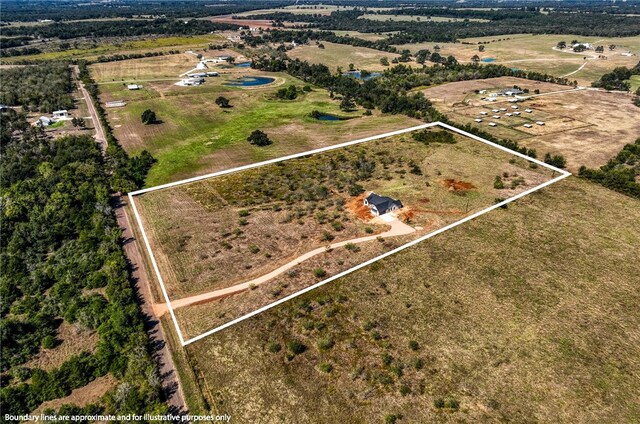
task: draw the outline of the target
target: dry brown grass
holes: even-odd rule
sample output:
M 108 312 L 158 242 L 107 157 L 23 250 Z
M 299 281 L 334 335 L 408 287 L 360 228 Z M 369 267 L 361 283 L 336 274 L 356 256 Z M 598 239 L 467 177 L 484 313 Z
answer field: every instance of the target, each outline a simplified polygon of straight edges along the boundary
M 240 422 L 353 423 L 380 423 L 388 414 L 403 414 L 401 422 L 468 423 L 484 422 L 633 423 L 640 419 L 638 376 L 640 372 L 640 297 L 633 276 L 640 273 L 636 247 L 640 244 L 640 214 L 637 201 L 572 177 L 559 183 L 441 235 L 187 347 L 204 383 L 203 393 L 217 413 L 227 412 Z M 306 352 L 289 359 L 287 343 L 297 339 L 307 347 Z M 454 399 L 460 402 L 459 410 L 435 408 L 434 401 L 438 399 Z M 330 374 L 320 370 L 323 363 L 334 366 Z M 403 385 L 410 390 L 405 396 L 399 392 Z M 272 354 L 271 350 L 277 343 L 282 350 Z M 382 359 L 390 354 L 388 365 Z
M 38 368 L 47 371 L 57 368 L 72 356 L 85 352 L 93 353 L 96 348 L 98 337 L 96 332 L 83 329 L 76 324 L 70 324 L 65 321 L 58 327 L 56 338 L 60 343 L 52 349 L 43 349 L 23 366 L 30 368 Z
M 516 85 L 529 89 L 533 94 L 534 89 L 540 89 L 541 93 L 546 93 L 569 89 L 555 84 L 534 82 L 510 77 L 451 83 L 424 90 L 426 96 L 432 100 L 437 107 L 456 122 L 472 124 L 499 137 L 515 140 L 524 146 L 536 149 L 540 157 L 547 152 L 564 155 L 567 159 L 568 169 L 575 172 L 582 165 L 592 168 L 605 164 L 609 159 L 617 154 L 624 145 L 633 141 L 640 132 L 640 122 L 637 118 L 639 109 L 631 103 L 631 97 L 624 94 L 585 90 L 553 94 L 537 97 L 518 104 L 522 113 L 519 117 L 509 117 L 503 116 L 498 120 L 491 119 L 492 109 L 501 107 L 509 109 L 511 104 L 506 101 L 498 102 L 485 102 L 480 100 L 480 96 L 475 94 L 473 90 L 502 88 Z M 486 111 L 489 115 L 482 117 L 485 121 L 477 125 L 473 119 L 479 117 L 479 111 Z M 545 126 L 534 125 L 537 120 L 545 121 Z M 534 109 L 531 115 L 522 111 L 526 108 Z M 487 126 L 491 120 L 499 124 L 495 127 Z M 533 124 L 533 128 L 526 128 L 522 125 L 528 122 Z
M 105 376 L 99 377 L 86 385 L 80 388 L 73 390 L 71 394 L 66 397 L 44 402 L 31 413 L 38 415 L 48 409 L 56 410 L 64 405 L 70 404 L 81 407 L 97 402 L 101 398 L 110 390 L 115 387 L 117 383 L 117 379 L 110 374 L 106 374 Z
M 328 277 L 394 248 L 400 240 L 409 241 L 493 204 L 497 198 L 506 198 L 542 183 L 551 177 L 551 172 L 543 168 L 531 168 L 527 161 L 465 137 L 456 136 L 457 144 L 425 145 L 413 140 L 410 135 L 402 135 L 283 163 L 213 178 L 201 182 L 148 193 L 138 197 L 139 209 L 171 299 L 177 299 L 232 286 L 264 275 L 305 253 L 328 244 L 378 233 L 385 229 L 380 226 L 364 222 L 361 196 L 350 201 L 345 187 L 331 191 L 330 198 L 316 202 L 300 201 L 287 205 L 280 197 L 281 175 L 306 175 L 331 163 L 339 164 L 338 156 L 346 155 L 348 162 L 363 153 L 369 158 L 379 158 L 371 179 L 359 182 L 365 189 L 400 199 L 407 208 L 404 218 L 419 230 L 411 235 L 379 244 L 367 242 L 352 251 L 337 249 L 340 254 L 320 255 L 302 264 L 308 275 L 300 271 L 288 278 L 276 277 L 262 286 L 209 304 L 185 308 L 178 313 L 180 323 L 188 337 L 192 337 L 216 324 L 221 324 L 297 291 L 317 281 L 310 277 L 315 266 L 323 267 Z M 513 188 L 495 189 L 493 185 L 496 174 L 522 178 L 522 184 Z M 268 181 L 272 198 L 264 198 L 264 192 L 255 188 L 254 181 Z M 340 222 L 344 229 L 334 230 L 331 221 Z M 422 173 L 411 173 L 412 160 Z M 285 184 L 303 184 L 294 178 L 289 178 Z M 335 236 L 335 240 L 323 239 L 325 232 Z M 351 204 L 344 211 L 338 200 Z M 331 188 L 333 181 L 319 181 Z M 453 184 L 441 184 L 443 180 Z M 327 217 L 320 220 L 319 214 Z

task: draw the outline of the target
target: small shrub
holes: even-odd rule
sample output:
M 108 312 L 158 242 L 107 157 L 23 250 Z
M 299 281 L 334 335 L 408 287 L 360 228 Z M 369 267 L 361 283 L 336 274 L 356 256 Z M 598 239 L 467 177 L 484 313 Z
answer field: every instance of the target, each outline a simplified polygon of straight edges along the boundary
M 287 277 L 292 278 L 294 278 L 299 275 L 299 271 L 294 269 L 287 271 Z
M 351 252 L 358 252 L 361 250 L 360 247 L 353 243 L 348 243 L 345 245 L 345 249 Z
M 402 396 L 406 396 L 411 393 L 411 390 L 409 386 L 404 384 L 402 386 L 401 384 L 399 391 Z
M 444 399 L 440 398 L 438 398 L 434 400 L 434 407 L 438 409 L 441 409 L 445 407 L 445 403 Z
M 375 231 L 370 227 L 366 227 L 364 231 L 366 232 L 364 233 L 371 234 Z
M 272 341 L 267 344 L 267 350 L 272 353 L 276 353 L 280 352 L 282 348 L 280 344 Z
M 249 247 L 249 251 L 254 254 L 257 254 L 260 250 L 260 248 L 255 245 L 250 245 Z
M 336 231 L 340 231 L 344 229 L 344 227 L 342 223 L 338 221 L 332 221 L 331 224 L 332 228 Z
M 385 366 L 389 366 L 392 363 L 393 359 L 393 358 L 389 353 L 385 352 L 382 356 L 382 361 Z
M 290 352 L 294 355 L 298 355 L 304 353 L 307 349 L 307 348 L 304 344 L 297 340 L 292 340 L 287 343 L 287 347 Z
M 232 245 L 229 243 L 225 241 L 221 242 L 222 247 L 228 250 L 232 249 Z
M 323 268 L 317 267 L 319 268 L 315 268 L 313 271 L 314 276 L 318 278 L 322 278 L 322 277 L 326 276 L 326 272 Z
M 245 209 L 241 210 L 238 213 L 240 217 L 246 217 L 250 215 L 249 211 Z
M 56 342 L 55 337 L 51 335 L 47 335 L 49 336 L 45 336 L 42 340 L 42 348 L 47 349 L 51 349 L 55 346 Z
M 384 421 L 385 424 L 396 424 L 398 420 L 402 419 L 404 415 L 400 414 L 390 414 L 385 416 Z
M 446 407 L 454 410 L 458 410 L 460 406 L 460 404 L 458 400 L 454 399 L 448 399 L 445 403 L 445 405 Z
M 244 218 L 240 218 L 238 222 L 238 223 L 240 226 L 244 226 L 248 225 L 248 220 Z
M 420 358 L 417 358 L 413 361 L 413 365 L 416 370 L 420 370 L 424 368 L 424 360 Z
M 382 335 L 377 331 L 372 331 L 371 335 L 374 340 L 378 341 L 382 339 Z
M 335 236 L 329 232 L 328 231 L 324 231 L 322 238 L 322 241 L 331 241 L 335 239 Z
M 493 184 L 494 189 L 504 189 L 505 187 L 502 179 L 499 175 L 497 177 L 496 175 L 494 182 L 494 186 Z
M 319 366 L 320 371 L 327 373 L 331 373 L 334 368 L 333 365 L 332 365 L 328 363 L 321 363 Z
M 417 341 L 413 340 L 412 340 L 410 341 L 409 341 L 408 345 L 411 350 L 416 351 L 419 349 L 419 344 Z
M 366 331 L 370 331 L 376 327 L 377 327 L 377 323 L 374 321 L 369 320 L 364 323 L 363 328 Z

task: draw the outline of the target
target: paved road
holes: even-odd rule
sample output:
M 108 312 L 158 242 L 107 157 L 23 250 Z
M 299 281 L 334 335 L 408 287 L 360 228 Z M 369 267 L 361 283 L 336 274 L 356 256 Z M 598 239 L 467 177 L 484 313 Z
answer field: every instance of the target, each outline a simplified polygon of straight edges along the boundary
M 285 264 L 271 272 L 249 281 L 222 289 L 216 290 L 210 292 L 171 301 L 171 305 L 173 309 L 194 304 L 199 304 L 208 302 L 235 294 L 246 290 L 253 286 L 258 286 L 270 280 L 316 255 L 326 252 L 328 248 L 333 249 L 344 246 L 348 244 L 355 244 L 375 240 L 379 237 L 387 238 L 409 234 L 417 230 L 397 219 L 385 222 L 392 227 L 387 231 L 376 235 L 362 237 L 335 243 L 315 249 L 304 254 Z M 154 312 L 157 316 L 161 316 L 168 311 L 166 304 L 154 304 Z
M 130 221 L 126 213 L 127 196 L 115 197 L 116 204 L 115 214 L 118 224 L 122 230 L 122 234 L 124 241 L 123 246 L 129 261 L 132 279 L 138 296 L 138 300 L 145 319 L 145 326 L 150 339 L 154 357 L 158 364 L 163 389 L 172 414 L 187 413 L 186 403 L 179 379 L 162 326 L 158 318 L 153 314 L 153 297 L 144 267 L 144 263 L 137 246 Z M 101 146 L 103 153 L 106 152 L 107 142 L 106 136 L 91 97 L 78 77 L 79 72 L 78 67 L 74 66 L 73 71 L 94 123 L 96 132 L 95 139 Z

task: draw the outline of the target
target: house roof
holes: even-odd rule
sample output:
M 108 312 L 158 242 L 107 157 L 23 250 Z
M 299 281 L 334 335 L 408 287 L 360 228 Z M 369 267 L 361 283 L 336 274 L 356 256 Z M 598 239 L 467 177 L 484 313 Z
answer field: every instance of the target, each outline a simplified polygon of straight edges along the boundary
M 367 202 L 378 210 L 378 212 L 383 213 L 387 211 L 391 206 L 396 205 L 401 208 L 403 204 L 398 200 L 385 196 L 381 196 L 377 194 L 372 192 L 366 198 Z

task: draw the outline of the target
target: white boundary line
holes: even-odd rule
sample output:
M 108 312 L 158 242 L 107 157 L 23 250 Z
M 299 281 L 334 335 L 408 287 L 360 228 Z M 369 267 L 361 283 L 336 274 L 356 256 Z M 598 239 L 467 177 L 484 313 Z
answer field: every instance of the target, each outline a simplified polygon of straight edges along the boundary
M 447 124 L 439 122 L 434 122 L 339 144 L 248 165 L 195 177 L 132 192 L 128 196 L 154 270 L 178 335 L 182 345 L 185 346 L 265 311 L 278 305 L 371 264 L 471 220 L 520 198 L 557 182 L 571 175 L 571 173 L 502 146 Z M 197 336 L 185 341 L 179 326 L 148 238 L 139 213 L 135 204 L 133 197 L 140 194 L 190 183 L 214 177 L 301 157 L 354 145 L 378 139 L 384 138 L 435 126 L 439 126 L 522 158 L 559 173 L 561 175 L 544 183 L 482 210 L 394 249 L 290 295 L 269 304 Z

